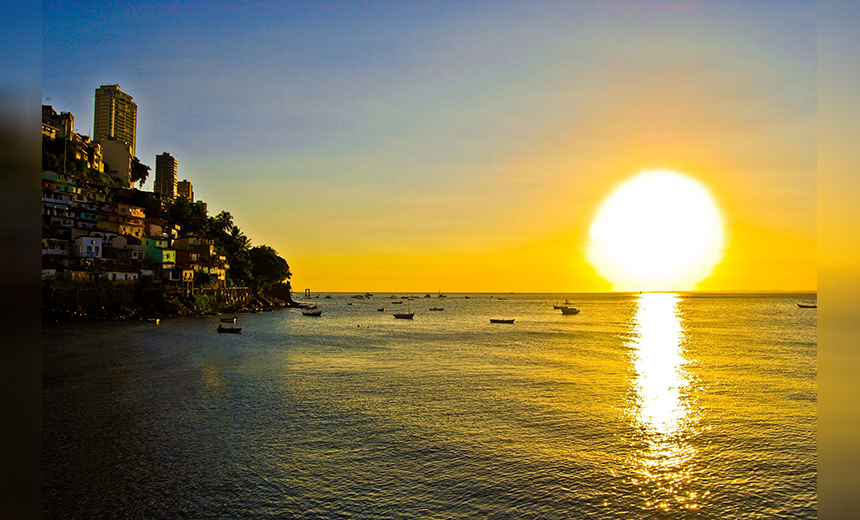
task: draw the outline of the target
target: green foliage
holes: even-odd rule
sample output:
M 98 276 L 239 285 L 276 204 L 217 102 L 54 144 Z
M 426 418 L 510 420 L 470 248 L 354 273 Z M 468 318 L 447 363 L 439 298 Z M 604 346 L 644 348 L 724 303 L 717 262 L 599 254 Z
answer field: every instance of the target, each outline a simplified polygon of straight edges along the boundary
M 194 286 L 199 287 L 204 287 L 212 285 L 212 276 L 208 273 L 204 271 L 200 270 L 201 271 L 195 271 L 194 276 Z
M 42 169 L 48 171 L 61 172 L 76 176 L 80 176 L 86 174 L 88 169 L 84 160 L 75 158 L 76 143 L 68 141 L 64 139 L 51 139 L 43 135 L 42 144 Z
M 151 167 L 140 162 L 139 158 L 133 156 L 131 167 L 130 177 L 131 185 L 139 181 L 141 188 L 145 182 L 151 169 Z
M 203 208 L 189 201 L 183 197 L 177 197 L 172 203 L 169 209 L 168 219 L 173 222 L 179 225 L 184 232 L 191 232 L 202 238 L 210 238 L 210 219 L 208 219 Z
M 197 293 L 193 295 L 193 302 L 194 304 L 200 312 L 217 312 L 218 308 L 216 297 L 212 294 L 205 294 Z
M 233 217 L 229 212 L 223 211 L 209 219 L 210 238 L 214 239 L 216 249 L 225 255 L 230 266 L 227 275 L 227 285 L 242 286 L 251 286 L 253 281 L 252 263 L 248 255 L 249 250 L 251 246 L 251 242 L 233 222 Z
M 256 292 L 270 288 L 274 284 L 280 283 L 291 277 L 290 269 L 288 264 L 273 248 L 264 245 L 251 248 L 248 253 L 249 258 L 252 265 L 251 270 L 253 281 L 253 287 Z

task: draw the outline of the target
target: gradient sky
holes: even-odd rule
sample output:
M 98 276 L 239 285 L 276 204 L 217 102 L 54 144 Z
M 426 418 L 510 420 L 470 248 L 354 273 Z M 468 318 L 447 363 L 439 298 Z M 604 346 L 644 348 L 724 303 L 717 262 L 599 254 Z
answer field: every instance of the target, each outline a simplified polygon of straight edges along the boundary
M 725 259 L 698 288 L 705 290 L 816 289 L 816 4 L 804 2 L 356 2 L 134 2 L 43 2 L 42 94 L 57 110 L 73 112 L 79 133 L 91 132 L 94 90 L 101 84 L 118 84 L 138 103 L 138 157 L 154 169 L 155 155 L 168 150 L 179 160 L 179 178 L 192 181 L 197 198 L 207 201 L 211 215 L 226 209 L 254 243 L 271 245 L 291 263 L 294 288 L 318 291 L 493 291 L 573 292 L 611 289 L 585 260 L 590 227 L 598 207 L 619 183 L 645 169 L 667 168 L 686 173 L 707 186 L 724 215 L 727 241 Z

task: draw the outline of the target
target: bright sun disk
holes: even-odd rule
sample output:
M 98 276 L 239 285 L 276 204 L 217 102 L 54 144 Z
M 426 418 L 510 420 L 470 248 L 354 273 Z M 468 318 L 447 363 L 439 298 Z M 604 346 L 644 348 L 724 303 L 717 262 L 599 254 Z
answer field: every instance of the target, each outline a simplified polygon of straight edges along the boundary
M 591 241 L 588 258 L 599 274 L 610 282 L 615 290 L 690 290 L 710 274 L 722 258 L 723 236 L 722 218 L 713 199 L 703 185 L 685 175 L 665 170 L 643 172 L 622 184 L 604 201 L 590 230 Z

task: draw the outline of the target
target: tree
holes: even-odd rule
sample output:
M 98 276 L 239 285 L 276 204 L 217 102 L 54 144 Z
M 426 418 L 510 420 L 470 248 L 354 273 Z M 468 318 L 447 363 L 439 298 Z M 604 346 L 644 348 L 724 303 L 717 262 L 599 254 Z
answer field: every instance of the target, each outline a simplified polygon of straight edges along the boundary
M 190 232 L 200 237 L 208 238 L 210 234 L 210 223 L 202 207 L 189 201 L 183 197 L 176 197 L 170 206 L 169 211 L 169 220 L 179 225 L 184 232 Z
M 212 281 L 212 277 L 209 273 L 199 270 L 194 272 L 194 285 L 198 287 L 203 287 L 211 285 Z
M 214 217 L 210 217 L 210 228 L 213 234 L 213 238 L 217 239 L 221 239 L 223 235 L 228 234 L 233 226 L 233 216 L 228 212 L 222 211 Z
M 133 156 L 131 166 L 130 179 L 131 185 L 139 181 L 141 188 L 145 182 L 151 169 L 151 167 L 140 162 L 139 158 Z
M 252 264 L 251 272 L 253 280 L 253 287 L 256 292 L 270 288 L 274 284 L 280 283 L 291 277 L 290 269 L 286 260 L 279 256 L 273 248 L 263 245 L 249 249 L 248 256 Z

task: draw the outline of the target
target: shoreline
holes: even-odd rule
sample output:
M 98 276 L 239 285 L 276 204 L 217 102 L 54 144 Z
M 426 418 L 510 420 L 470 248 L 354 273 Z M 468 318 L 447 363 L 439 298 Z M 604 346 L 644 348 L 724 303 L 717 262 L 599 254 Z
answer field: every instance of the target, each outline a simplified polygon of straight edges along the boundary
M 239 300 L 221 301 L 210 295 L 199 295 L 183 296 L 164 293 L 160 293 L 156 298 L 135 298 L 130 301 L 93 305 L 67 305 L 51 304 L 43 299 L 41 311 L 41 322 L 45 324 L 67 322 L 128 321 L 141 321 L 179 317 L 214 317 L 220 314 L 242 314 L 266 312 L 291 308 L 303 308 L 308 305 L 293 301 L 289 294 L 284 298 L 268 294 L 252 294 Z

